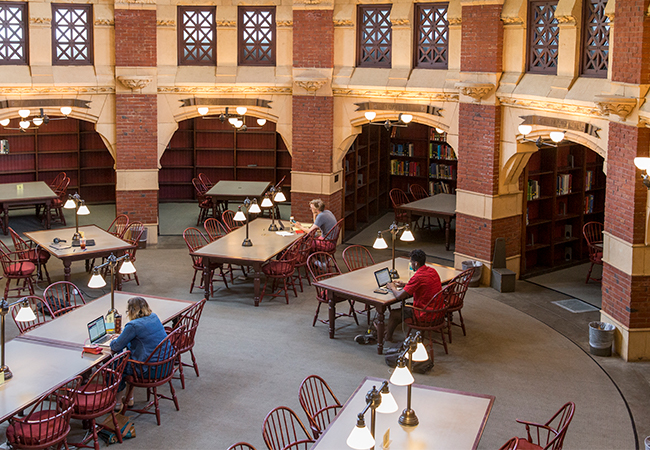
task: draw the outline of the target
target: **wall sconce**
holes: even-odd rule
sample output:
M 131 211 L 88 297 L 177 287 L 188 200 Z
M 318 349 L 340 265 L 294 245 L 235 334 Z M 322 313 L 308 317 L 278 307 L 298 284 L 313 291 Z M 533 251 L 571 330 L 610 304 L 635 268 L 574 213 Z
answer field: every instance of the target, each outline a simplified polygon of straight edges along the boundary
M 357 422 L 355 427 L 347 438 L 346 442 L 349 447 L 360 450 L 374 448 L 375 444 L 375 412 L 387 414 L 397 411 L 397 404 L 389 390 L 388 385 L 388 381 L 384 381 L 378 391 L 375 386 L 366 394 L 366 405 L 362 411 L 357 415 Z M 365 424 L 365 413 L 371 408 L 371 427 L 369 431 Z
M 412 391 L 412 385 L 414 381 L 412 374 L 412 361 L 426 361 L 429 357 L 425 347 L 422 343 L 422 337 L 419 331 L 412 335 L 408 336 L 404 343 L 404 349 L 399 356 L 397 366 L 390 379 L 390 383 L 400 386 L 407 386 L 407 407 L 403 411 L 398 421 L 400 425 L 407 426 L 416 426 L 420 423 L 415 412 L 411 407 Z M 408 359 L 408 367 L 405 360 Z
M 392 270 L 390 270 L 391 279 L 396 279 L 400 277 L 395 267 L 395 243 L 397 234 L 401 231 L 404 230 L 400 237 L 400 241 L 411 242 L 415 240 L 410 228 L 409 224 L 399 227 L 394 221 L 388 229 L 389 230 L 379 231 L 372 248 L 379 249 L 386 249 L 388 246 L 381 233 L 388 231 L 391 233 L 392 241 Z
M 13 375 L 9 368 L 5 362 L 5 326 L 6 316 L 11 306 L 21 303 L 21 308 L 16 316 L 15 321 L 24 322 L 34 321 L 36 318 L 33 311 L 29 305 L 26 298 L 22 298 L 12 303 L 7 303 L 6 299 L 2 299 L 0 305 L 1 327 L 1 349 L 0 372 L 4 374 L 4 380 L 11 379 Z
M 38 128 L 40 126 L 54 120 L 65 120 L 72 110 L 72 107 L 65 106 L 60 108 L 61 114 L 65 117 L 51 118 L 45 113 L 43 108 L 39 108 L 40 112 L 39 116 L 35 116 L 30 120 L 28 119 L 31 114 L 31 110 L 27 109 L 21 109 L 17 112 L 20 118 L 19 124 L 19 128 L 10 128 L 6 127 L 10 124 L 11 119 L 7 118 L 0 120 L 0 125 L 9 130 L 18 130 L 25 132 L 33 125 Z
M 271 208 L 270 211 L 272 222 L 267 231 L 273 231 L 284 230 L 285 228 L 281 220 L 279 213 L 277 219 L 279 227 L 275 225 L 275 212 L 276 208 L 275 204 L 286 201 L 286 198 L 282 192 L 281 187 L 276 188 L 272 186 L 267 193 L 262 201 L 261 206 L 263 208 Z
M 550 138 L 553 143 L 546 142 L 541 136 L 535 140 L 527 139 L 526 136 L 532 132 L 532 126 L 527 124 L 522 124 L 518 126 L 519 133 L 524 136 L 521 142 L 534 142 L 540 150 L 544 145 L 552 147 L 557 147 L 557 144 L 564 140 L 565 132 L 561 131 L 554 131 L 550 132 Z
M 648 171 L 650 168 L 650 157 L 634 157 L 634 163 L 637 168 L 646 172 L 642 173 L 643 183 L 646 187 L 646 188 L 650 189 L 650 178 L 648 175 Z
M 252 241 L 249 238 L 249 217 L 251 213 L 256 214 L 260 213 L 261 210 L 257 203 L 257 199 L 253 199 L 252 201 L 248 198 L 246 198 L 243 203 L 243 205 L 246 209 L 246 215 L 242 211 L 242 206 L 239 206 L 237 213 L 234 215 L 233 220 L 242 222 L 245 221 L 246 223 L 246 237 L 241 245 L 247 247 L 253 245 Z
M 364 114 L 365 118 L 369 121 L 371 125 L 381 125 L 385 127 L 388 132 L 393 127 L 406 127 L 412 121 L 413 117 L 411 114 L 404 113 L 400 113 L 397 120 L 387 120 L 383 122 L 372 122 L 376 117 L 376 112 L 372 111 L 366 111 Z
M 76 209 L 75 218 L 75 223 L 76 231 L 72 238 L 74 246 L 74 241 L 79 241 L 81 234 L 79 233 L 78 218 L 79 215 L 88 215 L 90 214 L 89 210 L 85 204 L 85 201 L 81 199 L 78 193 L 73 194 L 75 195 L 69 195 L 68 199 L 64 205 L 64 209 Z
M 103 288 L 106 284 L 104 278 L 100 275 L 100 270 L 104 268 L 109 268 L 111 277 L 111 306 L 106 316 L 107 329 L 111 329 L 111 325 L 114 331 L 115 315 L 117 312 L 114 305 L 114 297 L 115 281 L 114 277 L 115 271 L 115 267 L 121 262 L 123 262 L 119 270 L 119 274 L 132 274 L 136 272 L 136 269 L 131 261 L 128 253 L 118 258 L 112 252 L 104 263 L 93 268 L 93 273 L 88 283 L 88 287 L 93 288 Z

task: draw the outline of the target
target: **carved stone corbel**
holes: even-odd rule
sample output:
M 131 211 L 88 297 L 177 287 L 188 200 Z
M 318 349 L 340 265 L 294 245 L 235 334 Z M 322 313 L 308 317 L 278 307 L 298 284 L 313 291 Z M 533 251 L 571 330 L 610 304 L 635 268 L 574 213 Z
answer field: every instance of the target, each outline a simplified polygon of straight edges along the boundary
M 460 82 L 455 84 L 455 87 L 458 88 L 460 93 L 466 96 L 472 97 L 476 103 L 480 102 L 480 100 L 486 96 L 494 89 L 494 85 L 490 83 L 466 82 Z
M 594 101 L 603 115 L 613 114 L 618 116 L 623 122 L 637 105 L 637 100 L 633 98 L 619 96 L 601 95 L 596 95 Z
M 305 81 L 296 81 L 295 84 L 301 88 L 307 91 L 308 93 L 313 95 L 321 88 L 326 84 L 326 80 L 309 80 Z
M 143 89 L 150 84 L 153 78 L 152 76 L 118 76 L 117 78 L 120 82 L 122 84 L 126 87 L 132 90 L 139 90 Z

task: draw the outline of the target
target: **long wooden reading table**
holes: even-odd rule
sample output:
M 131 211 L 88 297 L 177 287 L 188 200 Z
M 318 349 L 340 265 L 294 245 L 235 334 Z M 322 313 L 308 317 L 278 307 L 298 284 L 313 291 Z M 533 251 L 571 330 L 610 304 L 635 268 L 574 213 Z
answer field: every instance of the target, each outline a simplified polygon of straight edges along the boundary
M 398 206 L 409 213 L 409 223 L 411 214 L 440 218 L 444 220 L 445 236 L 445 244 L 447 252 L 450 247 L 450 230 L 451 222 L 456 216 L 456 195 L 442 193 L 419 200 Z
M 13 183 L 6 183 L 0 184 L 0 205 L 3 217 L 2 224 L 3 233 L 7 236 L 8 230 L 9 207 L 19 206 L 45 204 L 45 228 L 50 229 L 50 213 L 51 201 L 58 197 L 44 181 L 35 181 L 35 182 Z
M 213 198 L 213 202 L 215 207 L 219 201 L 223 201 L 227 210 L 229 200 L 239 201 L 243 201 L 247 198 L 251 199 L 255 198 L 259 200 L 264 194 L 271 184 L 270 182 L 254 181 L 244 181 L 222 180 L 217 182 L 214 186 L 207 191 L 205 195 Z M 216 218 L 217 210 L 216 206 L 213 210 Z

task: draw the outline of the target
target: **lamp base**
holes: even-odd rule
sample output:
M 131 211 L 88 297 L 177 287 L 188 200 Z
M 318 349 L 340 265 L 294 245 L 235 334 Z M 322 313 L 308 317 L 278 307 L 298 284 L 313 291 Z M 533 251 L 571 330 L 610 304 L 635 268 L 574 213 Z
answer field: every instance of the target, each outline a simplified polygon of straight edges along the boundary
M 419 425 L 419 420 L 414 410 L 410 409 L 405 409 L 402 414 L 399 418 L 398 423 L 403 426 L 412 427 Z
M 392 280 L 393 279 L 398 279 L 399 277 L 399 275 L 396 269 L 393 269 L 389 271 Z
M 13 375 L 8 366 L 4 365 L 6 366 L 0 367 L 0 372 L 4 373 L 4 379 L 7 380 L 13 377 Z
M 269 226 L 268 231 L 278 231 L 278 228 L 275 223 L 273 223 Z
M 242 246 L 247 247 L 253 246 L 253 244 L 251 240 L 247 238 L 243 241 Z
M 75 232 L 72 238 L 72 241 L 79 241 L 81 238 L 81 234 L 79 232 Z

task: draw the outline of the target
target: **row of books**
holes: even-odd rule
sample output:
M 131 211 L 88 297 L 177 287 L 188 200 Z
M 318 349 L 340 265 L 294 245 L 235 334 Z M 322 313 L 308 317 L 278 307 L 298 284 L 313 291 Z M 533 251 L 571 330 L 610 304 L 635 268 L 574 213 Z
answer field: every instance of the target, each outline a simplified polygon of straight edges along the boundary
M 441 193 L 453 193 L 453 189 L 451 185 L 449 183 L 436 181 L 437 182 L 431 181 L 429 183 L 429 192 L 433 195 Z
M 419 162 L 407 161 L 395 160 L 391 160 L 391 175 L 399 175 L 420 176 L 421 172 L 421 165 Z
M 594 196 L 593 194 L 589 194 L 585 196 L 584 214 L 588 214 L 593 213 L 594 209 Z
M 452 179 L 456 179 L 456 167 L 451 165 L 432 163 L 430 166 L 430 176 L 435 178 Z
M 444 133 L 439 133 L 437 132 L 435 127 L 430 127 L 429 130 L 429 140 L 432 141 L 446 142 L 447 140 L 447 133 L 443 132 Z
M 391 150 L 390 152 L 391 156 L 405 156 L 414 157 L 414 147 L 413 143 L 400 144 L 391 143 Z
M 594 185 L 594 171 L 591 171 L 591 170 L 586 172 L 585 177 L 585 190 L 587 191 L 593 189 Z
M 452 148 L 445 144 L 441 144 L 430 142 L 429 145 L 429 157 L 434 159 L 457 160 L 456 156 Z
M 537 180 L 529 180 L 528 182 L 527 193 L 527 200 L 534 200 L 540 198 L 540 191 L 539 184 Z
M 565 195 L 571 193 L 571 188 L 572 174 L 562 174 L 557 176 L 556 191 L 557 195 Z

